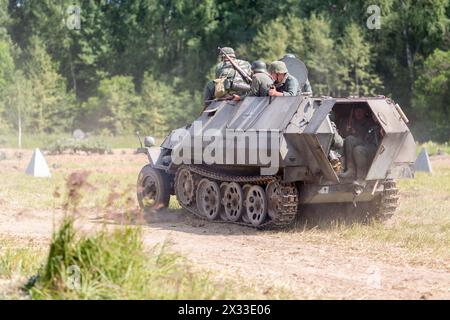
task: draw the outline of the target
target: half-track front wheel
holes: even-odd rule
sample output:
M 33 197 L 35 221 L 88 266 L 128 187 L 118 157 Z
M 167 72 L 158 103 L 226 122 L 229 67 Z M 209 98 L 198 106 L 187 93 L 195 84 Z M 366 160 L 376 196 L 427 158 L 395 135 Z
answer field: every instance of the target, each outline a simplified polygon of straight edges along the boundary
M 170 197 L 170 193 L 169 182 L 166 177 L 164 172 L 158 169 L 153 168 L 149 165 L 144 166 L 139 174 L 137 184 L 137 198 L 141 209 L 157 210 L 168 206 Z

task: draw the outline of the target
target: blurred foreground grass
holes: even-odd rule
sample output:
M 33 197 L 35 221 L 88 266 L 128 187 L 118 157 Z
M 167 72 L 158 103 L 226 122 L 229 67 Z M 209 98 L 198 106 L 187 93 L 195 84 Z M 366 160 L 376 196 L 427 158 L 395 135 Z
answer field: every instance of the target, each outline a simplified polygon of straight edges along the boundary
M 194 272 L 187 261 L 180 255 L 170 252 L 166 244 L 145 250 L 141 235 L 141 229 L 137 227 L 124 227 L 113 230 L 102 229 L 94 234 L 82 235 L 75 229 L 73 218 L 65 218 L 54 234 L 48 250 L 37 247 L 33 248 L 16 242 L 4 236 L 0 236 L 0 299 L 161 299 L 204 299 L 225 298 L 230 295 L 236 297 L 228 283 L 215 283 L 209 280 L 208 273 Z M 2 283 L 9 280 L 11 284 L 9 288 L 2 288 Z

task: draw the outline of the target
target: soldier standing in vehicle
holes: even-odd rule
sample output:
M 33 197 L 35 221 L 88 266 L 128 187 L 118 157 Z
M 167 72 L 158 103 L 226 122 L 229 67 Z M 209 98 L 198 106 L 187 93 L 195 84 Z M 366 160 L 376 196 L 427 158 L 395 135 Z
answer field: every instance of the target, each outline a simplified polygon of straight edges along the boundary
M 373 158 L 377 150 L 381 133 L 381 128 L 376 118 L 372 113 L 372 119 L 366 118 L 366 109 L 359 107 L 354 110 L 355 112 L 354 116 L 356 121 L 351 129 L 352 134 L 345 138 L 344 145 L 347 168 L 347 170 L 339 176 L 344 179 L 357 177 L 358 179 L 363 178 L 367 172 L 368 166 Z
M 284 62 L 280 61 L 273 61 L 270 65 L 268 70 L 271 76 L 274 81 L 274 85 L 269 91 L 269 96 L 296 96 L 300 94 L 299 84 L 297 79 L 288 73 L 287 67 Z
M 223 53 L 227 54 L 231 58 L 247 73 L 251 75 L 251 66 L 248 61 L 237 59 L 233 48 L 229 47 L 223 47 L 220 56 L 221 61 L 216 65 L 215 72 L 215 80 L 212 80 L 207 83 L 204 90 L 204 98 L 205 104 L 210 104 L 206 101 L 210 101 L 216 98 L 221 98 L 227 96 L 234 100 L 239 100 L 239 97 L 236 91 L 229 88 L 231 83 L 235 86 L 241 84 L 245 84 L 245 82 L 240 74 L 234 68 L 230 62 Z

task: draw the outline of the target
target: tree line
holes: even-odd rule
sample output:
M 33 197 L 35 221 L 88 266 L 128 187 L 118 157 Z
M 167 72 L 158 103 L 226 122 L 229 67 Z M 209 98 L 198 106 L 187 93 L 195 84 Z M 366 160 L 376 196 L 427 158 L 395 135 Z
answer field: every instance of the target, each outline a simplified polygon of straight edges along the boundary
M 309 70 L 309 77 L 315 95 L 347 96 L 352 95 L 383 95 L 391 97 L 401 105 L 411 120 L 417 138 L 424 140 L 448 141 L 450 137 L 450 116 L 449 91 L 450 75 L 449 26 L 450 8 L 448 0 L 367 0 L 362 1 L 326 0 L 283 1 L 257 0 L 82 0 L 0 0 L 0 133 L 22 131 L 28 134 L 66 132 L 79 128 L 101 134 L 123 134 L 138 131 L 160 136 L 193 120 L 202 108 L 202 90 L 207 80 L 213 77 L 218 45 L 235 47 L 238 58 L 250 60 L 262 59 L 268 63 L 281 57 L 286 53 L 293 53 L 305 62 Z M 79 26 L 68 23 L 79 18 Z

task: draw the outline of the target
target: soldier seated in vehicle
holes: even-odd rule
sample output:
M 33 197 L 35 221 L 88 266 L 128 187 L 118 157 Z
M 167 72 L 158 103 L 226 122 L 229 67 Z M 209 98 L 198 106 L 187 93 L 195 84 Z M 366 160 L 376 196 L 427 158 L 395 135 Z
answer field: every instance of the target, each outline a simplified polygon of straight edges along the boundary
M 384 134 L 373 112 L 369 120 L 366 118 L 364 109 L 359 108 L 355 110 L 355 119 L 356 121 L 354 125 L 353 134 L 346 137 L 344 143 L 347 170 L 339 176 L 344 179 L 356 177 L 358 179 L 364 178 L 378 148 L 379 142 Z
M 233 67 L 224 54 L 220 54 L 221 61 L 216 65 L 215 74 L 215 80 L 212 80 L 207 83 L 204 90 L 204 97 L 205 105 L 209 105 L 213 99 L 227 97 L 231 100 L 240 100 L 239 95 L 248 91 L 248 87 L 240 74 Z M 237 59 L 233 48 L 228 47 L 224 47 L 223 52 L 227 54 L 231 58 L 246 72 L 249 74 L 251 73 L 251 66 L 248 61 Z M 234 88 L 243 87 L 241 91 L 231 88 L 232 85 Z
M 274 82 L 274 86 L 269 90 L 269 96 L 297 96 L 300 94 L 300 90 L 298 80 L 293 76 L 289 74 L 285 63 L 281 61 L 273 61 L 270 65 L 268 70 Z

